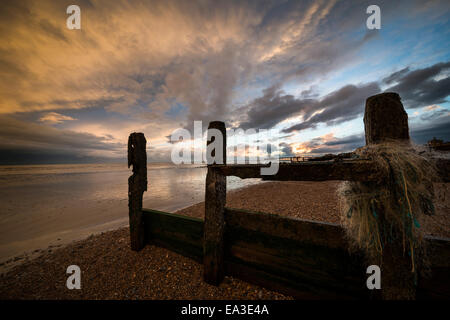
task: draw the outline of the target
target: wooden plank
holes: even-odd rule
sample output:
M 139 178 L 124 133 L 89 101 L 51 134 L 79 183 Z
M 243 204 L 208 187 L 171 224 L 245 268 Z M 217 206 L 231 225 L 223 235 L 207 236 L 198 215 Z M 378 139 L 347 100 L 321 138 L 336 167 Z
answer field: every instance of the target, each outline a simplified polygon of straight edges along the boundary
M 143 215 L 146 232 L 146 242 L 170 249 L 170 250 L 191 258 L 201 263 L 203 259 L 203 220 L 196 218 L 176 214 L 172 214 L 149 209 L 143 209 Z
M 251 270 L 265 276 L 261 279 L 250 277 L 254 282 L 262 279 L 261 285 L 268 285 L 267 280 L 271 282 L 281 284 L 294 290 L 301 295 L 308 295 L 326 298 L 338 296 L 349 298 L 361 297 L 366 293 L 364 269 L 360 260 L 354 256 L 350 256 L 346 250 L 326 247 L 274 236 L 241 228 L 227 227 L 225 247 L 225 260 L 232 265 L 227 267 L 227 271 L 236 276 L 242 276 L 239 266 L 246 270 Z
M 337 224 L 322 222 L 318 222 L 302 219 L 289 218 L 275 214 L 256 212 L 247 210 L 228 208 L 225 208 L 226 225 L 230 227 L 238 227 L 260 232 L 270 235 L 291 239 L 292 240 L 301 241 L 312 244 L 326 246 L 330 248 L 347 248 L 347 242 L 344 230 Z
M 204 279 L 208 284 L 219 285 L 222 281 L 224 277 L 224 253 L 223 255 L 225 225 L 224 214 L 226 199 L 226 177 L 219 171 L 209 166 L 215 163 L 219 163 L 226 164 L 226 131 L 224 122 L 215 121 L 210 123 L 208 128 L 207 149 L 207 153 L 211 152 L 211 157 L 208 161 L 208 168 L 205 186 L 205 214 L 203 251 Z M 217 144 L 216 140 L 221 137 L 214 137 L 214 131 L 220 134 L 222 139 L 222 144 Z M 220 152 L 223 156 L 220 160 Z
M 226 242 L 227 253 L 226 261 L 232 263 L 230 272 L 236 276 L 250 277 L 249 281 L 278 290 L 277 282 L 291 282 L 290 289 L 286 293 L 294 289 L 295 296 L 302 297 L 305 293 L 302 289 L 304 282 L 315 281 L 312 292 L 322 297 L 330 297 L 331 292 L 324 289 L 321 283 L 330 283 L 333 289 L 338 283 L 350 285 L 357 289 L 355 278 L 364 285 L 363 295 L 368 293 L 365 284 L 367 263 L 362 263 L 362 257 L 351 255 L 345 257 L 348 245 L 345 239 L 344 231 L 339 225 L 327 223 L 288 218 L 273 214 L 254 212 L 238 209 L 226 208 L 227 237 Z M 443 299 L 450 299 L 450 239 L 426 236 L 430 269 L 429 277 L 419 279 L 416 296 L 420 299 L 438 298 Z M 306 275 L 306 280 L 302 278 L 302 270 L 313 270 Z M 328 277 L 316 272 L 319 269 L 324 269 Z M 282 245 L 276 244 L 279 240 L 281 244 L 285 239 L 293 240 Z M 248 236 L 244 236 L 247 231 L 255 232 Z M 342 289 L 337 288 L 336 292 L 344 294 Z M 336 263 L 341 264 L 344 269 L 340 270 Z M 259 279 L 258 274 L 264 275 L 264 279 Z M 235 232 L 241 228 L 246 231 Z M 312 257 L 313 261 L 308 260 L 308 256 Z M 284 258 L 278 259 L 278 254 Z M 273 242 L 275 238 L 282 238 Z M 285 268 L 292 268 L 291 272 Z M 268 243 L 272 243 L 273 249 Z M 325 256 L 329 260 L 323 260 Z
M 329 223 L 321 223 L 305 220 L 288 218 L 273 214 L 226 208 L 226 260 L 232 263 L 229 272 L 238 277 L 240 273 L 239 266 L 248 271 L 251 270 L 251 279 L 255 284 L 258 280 L 257 274 L 264 274 L 264 281 L 269 283 L 259 283 L 263 285 L 283 284 L 293 290 L 294 297 L 351 298 L 356 298 L 366 293 L 364 278 L 364 270 L 360 256 L 349 256 L 344 231 L 338 225 Z
M 279 163 L 279 169 L 276 175 L 261 175 L 261 168 L 270 166 L 266 164 L 226 165 L 214 165 L 213 167 L 218 169 L 223 175 L 230 176 L 236 176 L 243 179 L 248 178 L 262 178 L 265 180 L 288 181 L 315 181 L 338 180 L 367 181 L 380 181 L 382 178 L 382 173 L 377 170 L 373 162 L 368 160 L 341 160 L 339 161 L 317 161 L 293 163 Z

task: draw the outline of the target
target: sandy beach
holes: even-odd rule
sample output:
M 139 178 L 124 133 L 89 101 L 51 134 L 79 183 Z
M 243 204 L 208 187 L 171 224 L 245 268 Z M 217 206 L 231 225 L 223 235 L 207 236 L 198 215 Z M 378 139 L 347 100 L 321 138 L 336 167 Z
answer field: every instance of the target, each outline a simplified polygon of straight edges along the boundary
M 290 299 L 290 297 L 229 277 L 218 287 L 208 285 L 202 281 L 202 265 L 170 251 L 150 245 L 137 253 L 130 250 L 128 228 L 121 228 L 116 230 L 102 233 L 58 248 L 52 247 L 37 253 L 38 257 L 27 256 L 22 259 L 19 264 L 0 276 L 0 299 Z M 275 213 L 296 218 L 340 223 L 336 190 L 339 182 L 335 181 L 326 182 L 267 182 L 232 191 L 227 194 L 227 206 L 236 208 Z M 422 227 L 427 234 L 443 237 L 450 237 L 450 203 L 448 195 L 448 184 L 437 184 L 436 214 L 422 222 Z M 73 264 L 80 266 L 82 273 L 82 290 L 68 290 L 65 285 L 67 277 L 66 267 Z M 203 218 L 203 202 L 178 211 L 178 213 Z

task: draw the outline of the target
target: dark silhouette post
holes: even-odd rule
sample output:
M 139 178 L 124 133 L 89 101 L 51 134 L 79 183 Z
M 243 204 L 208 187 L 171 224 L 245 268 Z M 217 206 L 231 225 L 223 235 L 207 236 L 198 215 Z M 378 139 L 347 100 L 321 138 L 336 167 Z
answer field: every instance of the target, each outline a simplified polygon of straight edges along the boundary
M 217 158 L 212 162 L 211 158 L 207 155 L 208 163 L 208 168 L 206 180 L 205 201 L 204 243 L 203 241 L 204 251 L 203 263 L 204 265 L 204 279 L 207 283 L 215 285 L 220 284 L 224 277 L 224 239 L 225 219 L 224 215 L 226 199 L 226 176 L 219 171 L 210 166 L 213 164 L 226 164 L 226 134 L 225 123 L 218 121 L 214 121 L 209 124 L 208 130 L 207 153 L 213 142 L 216 149 L 222 147 L 222 159 Z M 210 152 L 212 157 L 219 156 L 218 150 L 214 149 Z M 222 139 L 222 144 L 221 146 L 217 136 L 210 136 L 220 132 Z
M 146 140 L 143 133 L 133 133 L 129 135 L 128 144 L 128 167 L 132 166 L 133 174 L 129 177 L 128 182 L 129 192 L 128 190 L 129 205 L 129 221 L 131 245 L 131 249 L 135 251 L 141 250 L 145 246 L 144 231 L 145 233 L 142 212 L 143 191 L 147 191 L 147 175 Z

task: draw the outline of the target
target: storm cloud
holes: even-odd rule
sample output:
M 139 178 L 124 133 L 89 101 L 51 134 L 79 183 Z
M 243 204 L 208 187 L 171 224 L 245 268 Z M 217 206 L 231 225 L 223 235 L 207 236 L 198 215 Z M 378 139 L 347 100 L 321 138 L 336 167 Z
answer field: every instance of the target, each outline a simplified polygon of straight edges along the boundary
M 84 162 L 106 160 L 109 158 L 124 158 L 126 145 L 121 143 L 112 142 L 110 137 L 106 136 L 97 136 L 87 133 L 75 132 L 68 130 L 62 130 L 38 124 L 30 123 L 22 121 L 6 116 L 0 116 L 0 164 L 13 163 L 17 164 L 26 163 L 55 163 L 71 161 Z
M 379 50 L 383 39 L 393 40 L 392 28 L 399 17 L 408 22 L 421 21 L 425 31 L 447 21 L 450 6 L 448 1 L 387 1 L 381 1 L 383 26 L 381 31 L 367 30 L 365 23 L 369 1 L 307 0 L 228 1 L 140 0 L 80 0 L 83 30 L 68 30 L 65 25 L 67 2 L 61 1 L 4 0 L 0 13 L 0 113 L 1 117 L 0 144 L 3 159 L 25 158 L 28 151 L 32 160 L 40 154 L 52 154 L 54 159 L 88 157 L 122 157 L 129 132 L 144 132 L 155 156 L 161 160 L 168 155 L 167 136 L 178 127 L 190 128 L 194 120 L 202 120 L 205 127 L 210 120 L 222 120 L 234 127 L 267 129 L 280 125 L 280 130 L 292 134 L 324 126 L 331 128 L 362 116 L 365 98 L 384 90 L 399 92 L 406 107 L 412 108 L 445 102 L 449 91 L 448 63 L 440 57 L 429 59 L 429 51 L 420 52 L 417 64 L 400 64 L 398 68 L 382 65 L 390 50 Z M 348 71 L 366 62 L 373 63 L 373 70 L 382 67 L 387 72 L 381 76 L 347 81 Z M 389 48 L 396 54 L 412 49 L 399 38 L 411 32 L 402 27 Z M 343 75 L 341 79 L 316 93 L 314 85 Z M 437 123 L 445 114 L 426 114 L 422 120 L 428 124 Z M 377 40 L 376 59 L 365 56 Z M 324 148 L 333 148 L 334 139 L 320 141 Z M 283 151 L 290 152 L 288 142 Z M 419 43 L 426 48 L 428 43 Z
M 438 63 L 429 67 L 413 70 L 408 67 L 390 74 L 378 82 L 356 85 L 350 84 L 340 88 L 320 98 L 298 97 L 287 94 L 275 87 L 267 88 L 261 97 L 255 99 L 251 102 L 241 111 L 245 110 L 248 118 L 239 125 L 244 128 L 271 128 L 292 116 L 302 116 L 303 120 L 299 123 L 282 130 L 284 132 L 300 131 L 315 128 L 320 124 L 332 126 L 361 117 L 364 111 L 365 102 L 368 97 L 383 91 L 389 91 L 399 92 L 405 107 L 413 109 L 434 104 L 446 102 L 446 97 L 450 96 L 450 77 L 448 71 L 450 67 L 450 62 Z M 380 89 L 383 84 L 394 84 L 384 90 Z M 430 115 L 424 115 L 421 120 L 430 120 Z M 436 113 L 432 117 L 437 117 L 441 115 Z M 440 110 L 439 114 L 446 111 Z
M 257 128 L 264 129 L 271 128 L 285 119 L 298 114 L 310 112 L 318 107 L 318 101 L 313 99 L 302 99 L 296 98 L 292 95 L 286 94 L 275 86 L 262 91 L 264 92 L 263 96 L 254 100 L 240 112 L 245 111 L 247 115 L 247 120 L 239 124 L 242 129 Z
M 396 72 L 382 80 L 387 84 L 397 83 L 385 90 L 399 93 L 404 103 L 410 108 L 418 108 L 432 104 L 443 103 L 447 101 L 446 99 L 450 94 L 450 62 L 441 62 L 426 68 L 411 70 L 409 67 Z
M 274 88 L 265 89 L 263 96 L 252 101 L 247 107 L 247 120 L 238 125 L 244 129 L 251 128 L 271 128 L 277 124 L 293 116 L 302 115 L 305 120 L 298 124 L 282 130 L 286 132 L 299 131 L 311 128 L 315 128 L 319 123 L 325 123 L 329 126 L 351 120 L 361 115 L 364 110 L 364 103 L 366 98 L 381 91 L 377 83 L 370 83 L 361 86 L 349 85 L 343 87 L 331 93 L 320 99 L 316 98 L 297 98 Z
M 299 131 L 311 128 L 315 128 L 319 123 L 324 123 L 329 126 L 345 122 L 356 118 L 362 114 L 364 110 L 364 101 L 370 96 L 380 92 L 380 88 L 377 83 L 371 83 L 360 86 L 348 85 L 343 87 L 329 94 L 322 99 L 318 101 L 317 107 L 316 111 L 324 110 L 309 117 L 310 112 L 306 116 L 306 121 L 283 130 L 284 132 Z

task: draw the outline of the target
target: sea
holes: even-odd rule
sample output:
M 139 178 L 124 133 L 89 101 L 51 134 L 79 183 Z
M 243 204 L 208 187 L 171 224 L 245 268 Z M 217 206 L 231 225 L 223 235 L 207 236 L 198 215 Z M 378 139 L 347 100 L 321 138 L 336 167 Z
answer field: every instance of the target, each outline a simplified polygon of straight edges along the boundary
M 128 178 L 132 173 L 125 163 L 107 164 L 63 164 L 39 165 L 0 166 L 0 264 L 26 253 L 41 252 L 49 248 L 58 247 L 75 240 L 82 239 L 91 235 L 128 225 Z M 173 212 L 204 200 L 206 167 L 197 165 L 176 165 L 169 163 L 148 163 L 148 191 L 144 193 L 143 207 L 168 212 Z M 227 189 L 232 190 L 259 183 L 261 179 L 248 179 L 242 180 L 236 177 L 227 177 Z

